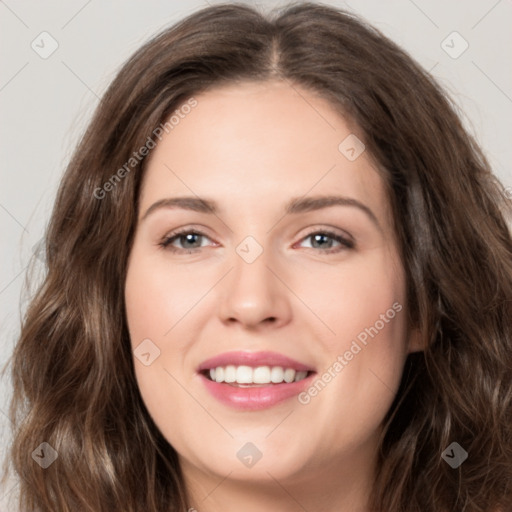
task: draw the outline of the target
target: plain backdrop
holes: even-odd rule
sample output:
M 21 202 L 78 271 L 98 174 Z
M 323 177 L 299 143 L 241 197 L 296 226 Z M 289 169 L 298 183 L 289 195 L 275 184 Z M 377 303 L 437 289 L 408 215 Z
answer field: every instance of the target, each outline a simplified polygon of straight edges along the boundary
M 27 265 L 37 249 L 50 213 L 58 184 L 70 156 L 101 96 L 124 61 L 155 33 L 202 7 L 220 2 L 150 0 L 146 1 L 52 0 L 8 0 L 0 2 L 0 116 L 0 152 L 1 169 L 0 202 L 1 261 L 0 272 L 0 365 L 8 361 L 19 332 L 20 316 L 27 304 L 29 292 L 23 293 Z M 324 2 L 359 14 L 400 45 L 440 82 L 459 106 L 468 130 L 477 137 L 496 173 L 512 194 L 512 171 L 510 167 L 512 152 L 512 0 L 413 0 L 353 0 Z M 0 383 L 0 432 L 4 453 L 10 443 L 10 426 L 7 413 L 11 390 L 8 372 Z M 17 484 L 13 479 L 0 493 L 0 511 L 7 510 L 6 499 L 16 494 Z M 288 3 L 283 1 L 247 2 L 266 10 Z

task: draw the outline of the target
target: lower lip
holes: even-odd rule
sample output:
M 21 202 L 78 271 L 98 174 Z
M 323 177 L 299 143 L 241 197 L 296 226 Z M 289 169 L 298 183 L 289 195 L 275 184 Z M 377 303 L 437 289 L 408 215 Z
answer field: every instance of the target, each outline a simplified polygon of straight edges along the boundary
M 300 394 L 309 384 L 314 374 L 314 373 L 300 381 L 290 383 L 270 384 L 266 386 L 242 387 L 233 386 L 229 384 L 212 381 L 202 374 L 200 376 L 208 391 L 217 399 L 221 402 L 233 408 L 243 410 L 260 410 L 272 407 L 277 404 Z

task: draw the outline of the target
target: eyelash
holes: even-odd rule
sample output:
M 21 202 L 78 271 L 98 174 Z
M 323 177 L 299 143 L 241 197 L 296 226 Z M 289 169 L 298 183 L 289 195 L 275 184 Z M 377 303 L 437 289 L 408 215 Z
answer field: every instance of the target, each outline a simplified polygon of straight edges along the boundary
M 174 247 L 171 245 L 173 241 L 184 235 L 191 234 L 197 235 L 208 238 L 208 236 L 200 231 L 190 229 L 189 227 L 184 229 L 175 231 L 166 236 L 158 245 L 163 249 L 169 250 L 173 253 L 181 253 L 192 254 L 203 248 L 202 247 L 198 247 L 191 249 L 182 249 Z M 355 245 L 353 241 L 329 230 L 317 230 L 310 233 L 302 238 L 301 241 L 311 237 L 314 235 L 324 235 L 340 243 L 342 247 L 327 249 L 318 249 L 325 254 L 331 254 L 340 252 L 349 249 L 354 249 Z

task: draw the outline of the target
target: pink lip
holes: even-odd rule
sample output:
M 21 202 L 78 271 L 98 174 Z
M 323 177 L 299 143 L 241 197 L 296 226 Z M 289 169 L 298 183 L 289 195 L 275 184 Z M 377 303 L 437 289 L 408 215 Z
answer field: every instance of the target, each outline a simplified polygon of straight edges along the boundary
M 285 400 L 293 397 L 301 393 L 307 387 L 311 384 L 311 381 L 316 374 L 314 373 L 306 378 L 298 382 L 265 385 L 260 387 L 249 387 L 243 388 L 224 383 L 219 383 L 209 380 L 204 374 L 199 375 L 206 388 L 216 399 L 225 404 L 236 409 L 243 410 L 259 410 L 271 407 Z
M 284 368 L 291 368 L 297 371 L 314 371 L 314 368 L 311 367 L 278 353 L 269 351 L 254 352 L 240 351 L 233 351 L 224 353 L 204 361 L 199 367 L 197 371 L 199 372 L 220 366 L 234 365 L 237 366 L 244 365 L 252 367 L 265 366 L 280 366 Z
M 241 410 L 259 410 L 271 407 L 302 392 L 310 383 L 316 373 L 313 368 L 283 355 L 273 352 L 242 352 L 238 351 L 221 354 L 205 361 L 200 365 L 197 371 L 207 390 L 219 401 L 233 408 Z M 226 383 L 219 383 L 212 381 L 201 372 L 215 367 L 233 365 L 237 366 L 244 365 L 252 367 L 265 366 L 280 366 L 284 368 L 291 368 L 297 371 L 307 371 L 312 373 L 308 377 L 298 382 L 273 384 L 250 387 L 240 387 Z

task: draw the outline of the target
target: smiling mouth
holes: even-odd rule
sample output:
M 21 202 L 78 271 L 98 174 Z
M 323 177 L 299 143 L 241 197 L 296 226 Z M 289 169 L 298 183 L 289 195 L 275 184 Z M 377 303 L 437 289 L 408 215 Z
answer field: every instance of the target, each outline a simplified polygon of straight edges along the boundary
M 200 373 L 209 380 L 213 382 L 225 384 L 235 387 L 245 388 L 248 387 L 261 387 L 298 382 L 307 378 L 315 372 L 311 371 L 299 371 L 292 368 L 288 368 L 280 366 L 261 366 L 253 367 L 245 365 L 228 365 L 202 370 Z

